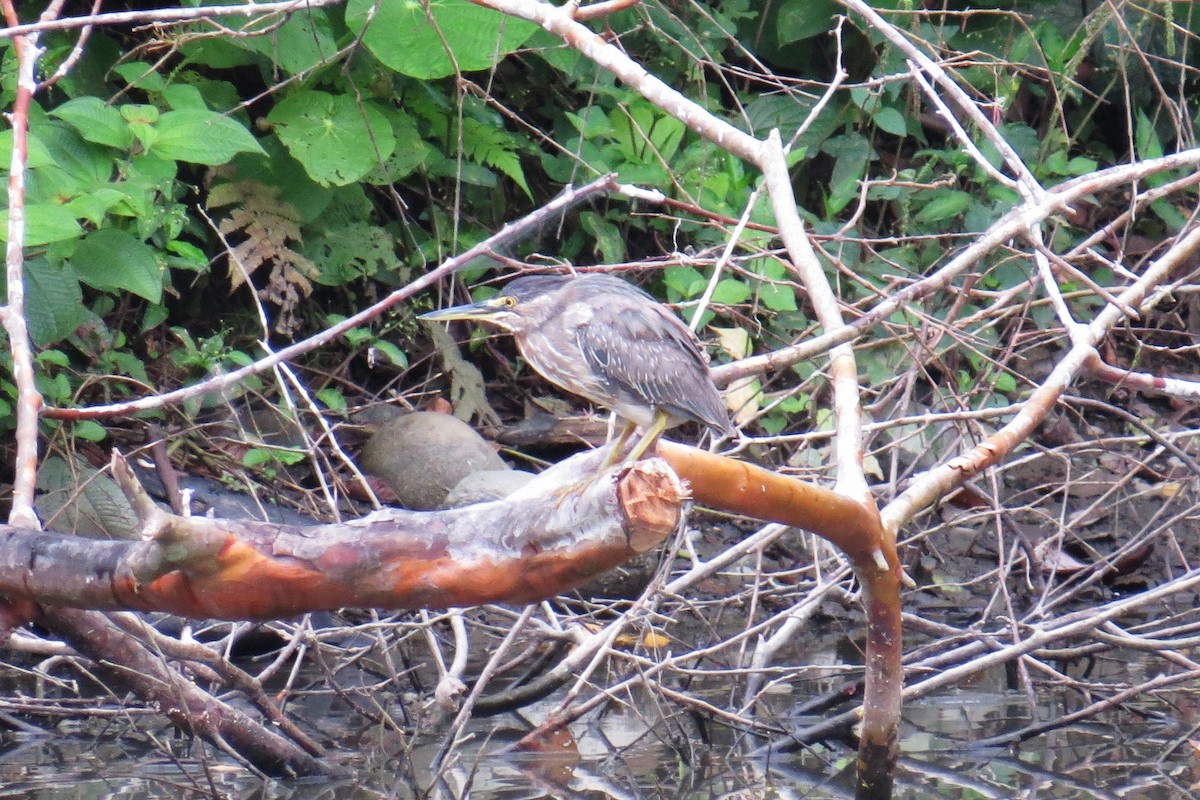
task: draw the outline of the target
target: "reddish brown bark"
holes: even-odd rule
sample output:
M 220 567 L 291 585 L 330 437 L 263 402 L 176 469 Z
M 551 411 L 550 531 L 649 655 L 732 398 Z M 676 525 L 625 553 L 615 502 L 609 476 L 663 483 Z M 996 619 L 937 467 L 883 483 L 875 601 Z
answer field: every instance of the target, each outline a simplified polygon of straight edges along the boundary
M 817 534 L 839 547 L 848 557 L 861 584 L 863 605 L 867 618 L 867 632 L 862 721 L 858 765 L 857 797 L 890 797 L 898 746 L 898 731 L 903 688 L 900 586 L 904 578 L 893 538 L 884 528 L 875 508 L 829 490 L 751 465 L 660 439 L 656 450 L 690 486 L 696 501 L 737 514 L 802 528 Z
M 660 543 L 678 524 L 685 494 L 675 475 L 660 461 L 647 461 L 591 481 L 602 452 L 583 454 L 552 468 L 511 499 L 451 511 L 423 513 L 389 510 L 352 522 L 303 528 L 250 521 L 179 517 L 154 507 L 143 494 L 134 497 L 146 542 L 103 542 L 0 525 L 0 595 L 77 608 L 167 611 L 192 618 L 264 619 L 345 607 L 400 609 L 432 608 L 500 602 L 525 603 L 562 593 Z M 129 493 L 136 493 L 122 461 L 115 459 L 115 474 Z

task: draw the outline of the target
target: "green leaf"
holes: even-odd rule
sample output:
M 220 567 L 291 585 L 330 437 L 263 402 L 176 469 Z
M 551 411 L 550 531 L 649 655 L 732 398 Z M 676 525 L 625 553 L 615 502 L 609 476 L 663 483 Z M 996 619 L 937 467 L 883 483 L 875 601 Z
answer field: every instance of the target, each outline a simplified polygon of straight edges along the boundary
M 79 237 L 83 231 L 72 212 L 60 205 L 50 203 L 28 204 L 25 209 L 25 246 L 38 246 Z M 8 242 L 7 232 L 9 215 L 8 209 L 0 210 L 0 241 Z
M 143 121 L 131 121 L 128 128 L 141 144 L 142 149 L 148 151 L 153 147 L 158 138 L 157 130 L 150 124 Z
M 768 309 L 775 311 L 794 311 L 798 309 L 796 302 L 795 293 L 791 287 L 785 284 L 767 283 L 761 283 L 758 290 L 759 298 Z
M 252 468 L 269 463 L 273 460 L 271 450 L 264 448 L 251 448 L 244 453 L 242 463 L 245 467 Z
M 140 327 L 140 332 L 145 332 L 156 328 L 165 322 L 168 316 L 168 310 L 165 306 L 157 304 L 150 304 L 146 308 Z
M 86 220 L 95 226 L 99 226 L 103 221 L 108 211 L 126 198 L 126 194 L 116 189 L 108 188 L 100 188 L 93 191 L 81 194 L 66 203 L 65 208 L 77 218 Z
M 281 25 L 272 25 L 269 34 L 234 40 L 241 47 L 260 53 L 285 72 L 292 75 L 308 70 L 333 58 L 337 51 L 338 47 L 328 12 L 316 9 L 303 9 L 292 15 Z
M 964 212 L 974 200 L 973 194 L 958 190 L 937 190 L 937 196 L 921 209 L 915 217 L 916 222 L 929 223 L 942 221 L 956 216 Z
M 334 411 L 345 411 L 348 406 L 345 396 L 340 389 L 333 387 L 327 387 L 317 392 L 317 399 L 327 408 Z
M 166 84 L 165 79 L 156 70 L 152 64 L 138 61 L 119 64 L 113 67 L 113 71 L 126 81 L 130 88 L 135 87 L 149 93 L 157 93 L 163 91 Z
M 583 137 L 590 138 L 606 135 L 612 130 L 612 126 L 603 109 L 596 106 L 589 106 L 581 110 L 578 114 L 569 112 L 565 114 L 567 119 Z
M 59 350 L 50 349 L 39 352 L 35 357 L 36 363 L 40 366 L 47 364 L 62 367 L 66 367 L 70 366 L 70 359 L 65 353 Z
M 128 232 L 113 227 L 94 231 L 79 242 L 71 259 L 71 264 L 82 281 L 101 290 L 126 290 L 155 303 L 161 302 L 163 274 L 154 250 Z
M 106 438 L 108 434 L 105 428 L 93 420 L 82 420 L 73 423 L 73 433 L 75 437 L 92 442 L 99 442 Z
M 167 243 L 167 249 L 171 252 L 185 259 L 201 265 L 207 264 L 208 259 L 203 250 L 188 242 L 177 240 L 173 240 Z
M 375 350 L 385 357 L 392 365 L 402 369 L 407 369 L 409 365 L 409 361 L 407 355 L 394 344 L 386 340 L 377 340 L 372 346 Z
M 107 185 L 111 179 L 114 171 L 113 154 L 111 149 L 84 140 L 72 125 L 64 121 L 53 121 L 39 127 L 38 134 L 53 159 L 53 164 L 39 171 L 38 178 L 46 172 L 57 171 L 65 176 L 64 181 L 83 191 L 89 191 L 100 185 Z
M 76 129 L 81 137 L 87 141 L 122 149 L 128 149 L 133 141 L 133 136 L 122 113 L 115 108 L 106 104 L 97 97 L 85 96 L 66 102 L 48 113 L 66 122 Z
M 638 162 L 647 161 L 669 161 L 679 149 L 686 127 L 682 122 L 645 103 L 636 105 L 613 116 L 611 136 L 627 159 Z
M 26 158 L 26 167 L 30 170 L 54 164 L 54 159 L 45 145 L 31 130 L 27 135 Z M 11 163 L 13 134 L 11 129 L 0 130 L 0 170 L 9 170 Z
M 157 140 L 147 148 L 160 157 L 166 159 L 215 166 L 225 164 L 237 154 L 243 152 L 265 154 L 262 148 L 246 128 L 235 120 L 211 111 L 195 109 L 171 111 L 163 114 L 155 126 Z
M 423 164 L 431 149 L 421 137 L 414 119 L 398 110 L 389 110 L 386 115 L 392 127 L 396 142 L 392 155 L 386 159 L 381 169 L 375 169 L 367 178 L 372 184 L 385 185 L 399 181 L 410 174 Z
M 369 224 L 361 218 L 343 223 L 337 222 L 332 216 L 345 208 L 340 204 L 327 215 L 323 229 L 308 235 L 298 250 L 318 266 L 319 270 L 316 280 L 323 285 L 338 286 L 360 278 L 372 278 L 381 270 L 390 270 L 396 268 L 395 241 L 385 228 Z
M 1081 156 L 1078 156 L 1071 159 L 1067 165 L 1067 173 L 1074 176 L 1078 176 L 1088 174 L 1094 172 L 1098 169 L 1098 162 L 1093 159 Z
M 906 120 L 902 113 L 893 107 L 884 107 L 874 114 L 873 121 L 880 130 L 898 137 L 907 136 L 908 132 Z
M 1145 112 L 1139 109 L 1137 115 L 1135 139 L 1136 149 L 1140 158 L 1149 159 L 1161 157 L 1164 153 L 1163 145 L 1153 122 Z
M 859 195 L 859 181 L 865 177 L 868 164 L 873 155 L 873 149 L 867 138 L 858 133 L 850 133 L 830 138 L 823 144 L 821 149 L 835 158 L 834 164 L 830 179 L 830 196 L 826 203 L 831 213 L 835 213 Z
M 478 163 L 498 170 L 516 182 L 532 201 L 532 195 L 525 178 L 516 149 L 518 145 L 515 139 L 502 129 L 491 126 L 473 119 L 463 119 L 462 130 L 463 149 L 470 158 Z
M 713 303 L 730 305 L 745 302 L 751 295 L 752 291 L 751 287 L 742 281 L 730 278 L 726 278 L 718 282 L 711 299 Z
M 790 0 L 780 6 L 776 24 L 777 43 L 782 46 L 806 39 L 828 31 L 832 26 L 831 16 L 838 11 L 838 4 L 832 0 Z
M 350 0 L 346 10 L 346 24 L 356 34 L 362 33 L 365 46 L 385 65 L 401 73 L 420 79 L 441 78 L 455 73 L 455 64 L 463 72 L 491 69 L 498 59 L 519 48 L 537 29 L 536 24 L 475 5 L 468 0 L 433 0 L 426 11 L 425 4 L 417 0 Z
M 152 105 L 140 104 L 127 104 L 119 107 L 118 112 L 128 123 L 133 124 L 152 125 L 158 121 L 160 117 L 160 113 L 158 108 Z
M 580 214 L 580 225 L 595 240 L 595 248 L 599 253 L 604 263 L 621 263 L 627 256 L 624 235 L 620 228 L 606 217 L 591 211 L 585 211 Z
M 31 338 L 36 345 L 43 347 L 65 339 L 73 333 L 86 317 L 81 290 L 78 280 L 71 269 L 53 266 L 46 258 L 36 258 L 27 261 L 25 271 L 26 314 Z
M 177 83 L 166 87 L 163 93 L 164 99 L 173 110 L 195 110 L 208 111 L 208 106 L 200 89 L 196 86 L 184 83 Z
M 667 267 L 663 272 L 663 277 L 667 287 L 677 293 L 681 298 L 690 299 L 702 293 L 707 283 L 707 278 L 694 267 L 684 265 Z
M 296 464 L 304 460 L 306 456 L 305 451 L 294 449 L 272 447 L 270 448 L 252 448 L 243 455 L 243 465 L 250 468 L 276 463 L 288 466 Z
M 349 95 L 334 95 L 318 91 L 300 91 L 284 99 L 267 117 L 276 127 L 276 133 L 293 157 L 299 161 L 312 179 L 322 185 L 345 185 L 358 181 L 392 153 L 395 143 L 393 131 L 385 115 L 370 103 L 358 103 Z

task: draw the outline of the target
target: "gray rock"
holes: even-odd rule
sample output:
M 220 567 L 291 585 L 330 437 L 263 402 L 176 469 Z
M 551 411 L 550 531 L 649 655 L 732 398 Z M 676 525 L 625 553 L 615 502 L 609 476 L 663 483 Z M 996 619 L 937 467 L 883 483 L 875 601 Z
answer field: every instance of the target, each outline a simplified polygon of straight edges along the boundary
M 490 444 L 467 424 L 449 415 L 431 412 L 415 412 L 382 425 L 365 444 L 359 459 L 362 470 L 386 483 L 404 507 L 417 510 L 431 510 L 439 507 L 451 489 L 470 473 L 486 470 L 506 470 L 507 466 L 496 454 Z
M 535 476 L 531 473 L 509 469 L 502 470 L 484 470 L 465 476 L 448 494 L 440 507 L 444 509 L 454 508 L 501 499 L 523 487 Z

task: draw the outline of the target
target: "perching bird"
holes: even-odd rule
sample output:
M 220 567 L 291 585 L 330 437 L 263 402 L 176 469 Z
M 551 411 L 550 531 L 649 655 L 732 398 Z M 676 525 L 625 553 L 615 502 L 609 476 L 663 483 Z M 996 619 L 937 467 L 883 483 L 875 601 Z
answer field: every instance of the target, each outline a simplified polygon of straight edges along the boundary
M 610 466 L 637 425 L 646 430 L 626 460 L 638 460 L 666 429 L 689 421 L 700 422 L 722 437 L 736 433 L 693 333 L 666 307 L 635 286 L 607 274 L 594 274 L 577 277 L 542 275 L 523 276 L 508 283 L 500 293 L 484 301 L 422 314 L 424 320 L 473 320 L 489 322 L 513 334 L 521 355 L 541 376 L 562 389 L 611 409 L 626 423 L 604 467 Z

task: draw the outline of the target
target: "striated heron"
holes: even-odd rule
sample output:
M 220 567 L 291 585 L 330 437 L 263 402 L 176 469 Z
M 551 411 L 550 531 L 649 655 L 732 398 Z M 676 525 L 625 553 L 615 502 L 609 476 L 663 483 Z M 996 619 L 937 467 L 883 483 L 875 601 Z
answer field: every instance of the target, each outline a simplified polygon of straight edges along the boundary
M 424 314 L 420 318 L 433 321 L 473 320 L 491 323 L 513 334 L 521 355 L 541 375 L 556 386 L 614 411 L 626 423 L 604 467 L 610 466 L 637 425 L 646 430 L 627 459 L 638 460 L 666 429 L 689 421 L 701 423 L 719 435 L 735 435 L 721 397 L 709 373 L 707 361 L 690 329 L 663 305 L 642 290 L 618 278 L 603 273 L 578 277 L 534 275 L 514 279 L 498 294 L 482 302 L 453 307 Z

